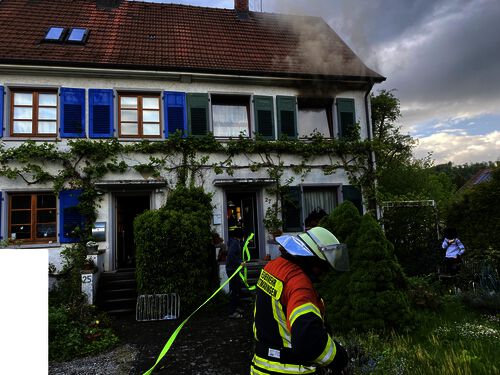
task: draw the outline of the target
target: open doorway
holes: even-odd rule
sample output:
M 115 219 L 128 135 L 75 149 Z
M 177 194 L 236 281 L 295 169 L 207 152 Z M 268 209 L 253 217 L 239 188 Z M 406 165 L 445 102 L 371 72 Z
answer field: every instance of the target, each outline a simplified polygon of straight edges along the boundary
M 147 210 L 150 209 L 150 198 L 149 194 L 144 194 L 140 195 L 120 195 L 116 197 L 116 221 L 117 225 L 116 232 L 117 236 L 116 247 L 116 263 L 117 269 L 130 268 L 135 268 L 135 247 L 133 221 L 134 221 L 135 217 Z
M 226 191 L 227 213 L 227 220 L 228 228 L 236 226 L 240 227 L 244 230 L 245 239 L 250 233 L 254 233 L 253 241 L 250 242 L 248 248 L 250 253 L 251 259 L 259 259 L 259 238 L 257 218 L 256 192 L 246 192 L 242 193 Z

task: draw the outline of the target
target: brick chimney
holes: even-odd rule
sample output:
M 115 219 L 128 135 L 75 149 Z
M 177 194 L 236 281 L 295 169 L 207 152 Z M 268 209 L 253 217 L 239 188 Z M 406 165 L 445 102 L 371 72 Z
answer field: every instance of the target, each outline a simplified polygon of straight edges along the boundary
M 122 0 L 97 0 L 96 3 L 98 9 L 113 9 L 119 7 Z
M 239 13 L 248 13 L 249 11 L 249 1 L 247 0 L 235 0 L 234 2 L 234 6 L 235 10 Z

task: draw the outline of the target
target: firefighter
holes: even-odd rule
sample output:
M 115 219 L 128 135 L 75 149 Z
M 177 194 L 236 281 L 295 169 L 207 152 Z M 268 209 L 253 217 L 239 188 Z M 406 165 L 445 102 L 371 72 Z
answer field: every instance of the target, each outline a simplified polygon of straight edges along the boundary
M 322 227 L 316 227 L 296 236 L 286 235 L 275 238 L 280 245 L 281 256 L 269 262 L 261 272 L 257 285 L 254 319 L 254 337 L 256 341 L 255 352 L 251 366 L 251 375 L 278 374 L 299 374 L 342 373 L 348 362 L 347 351 L 330 335 L 325 323 L 325 308 L 322 300 L 312 285 L 331 267 L 341 270 L 346 270 L 348 263 L 347 250 L 332 233 Z

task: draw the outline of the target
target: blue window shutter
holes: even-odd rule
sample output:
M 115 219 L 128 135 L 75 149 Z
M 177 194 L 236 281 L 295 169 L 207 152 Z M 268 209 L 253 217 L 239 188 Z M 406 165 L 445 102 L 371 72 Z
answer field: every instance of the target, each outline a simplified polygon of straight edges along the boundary
M 276 103 L 278 118 L 278 133 L 279 137 L 285 136 L 289 138 L 297 138 L 297 124 L 296 101 L 296 97 L 290 96 L 276 96 Z
M 3 137 L 4 115 L 4 87 L 2 86 L 0 86 L 0 137 Z
M 113 98 L 114 97 L 113 90 L 109 89 L 89 89 L 89 134 L 91 138 L 111 138 L 114 134 L 114 121 Z
M 2 205 L 3 201 L 2 192 L 0 192 L 0 240 L 3 239 L 2 232 L 2 213 L 3 213 L 2 209 Z
M 80 190 L 64 190 L 59 193 L 59 239 L 60 243 L 69 243 L 76 242 L 80 239 L 75 236 L 74 232 L 76 227 L 83 229 L 84 219 L 77 207 L 79 201 L 79 197 L 82 191 Z
M 80 138 L 85 137 L 85 89 L 65 88 L 64 87 L 60 89 L 60 117 L 61 121 L 60 132 L 61 137 L 71 137 Z
M 169 134 L 174 134 L 178 130 L 182 131 L 183 136 L 187 135 L 187 122 L 186 99 L 186 94 L 181 92 L 171 92 L 165 91 L 163 96 L 164 104 L 164 127 L 165 137 L 168 138 Z

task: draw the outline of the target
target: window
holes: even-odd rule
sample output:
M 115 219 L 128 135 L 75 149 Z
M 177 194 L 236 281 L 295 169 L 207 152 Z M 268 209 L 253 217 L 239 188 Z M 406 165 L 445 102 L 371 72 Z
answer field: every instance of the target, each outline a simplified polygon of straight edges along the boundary
M 12 92 L 11 115 L 11 136 L 55 136 L 57 131 L 57 119 L 58 101 L 56 92 L 48 91 L 30 91 L 17 90 Z
M 50 27 L 45 36 L 44 39 L 46 41 L 61 42 L 63 39 L 65 34 L 65 30 L 67 30 L 63 27 Z
M 122 94 L 119 97 L 119 136 L 124 137 L 144 137 L 153 138 L 161 136 L 160 123 L 160 95 L 144 95 Z
M 84 28 L 71 28 L 69 32 L 68 36 L 66 40 L 67 42 L 78 43 L 85 43 L 86 40 L 88 35 L 88 29 Z
M 338 98 L 336 103 L 337 107 L 338 117 L 338 125 L 339 137 L 348 140 L 354 140 L 359 139 L 359 130 L 356 123 L 355 118 L 355 106 L 354 99 Z
M 332 133 L 333 125 L 332 111 L 333 99 L 313 98 L 298 98 L 298 123 L 299 137 L 309 137 L 314 133 L 318 133 L 325 137 L 331 137 Z
M 248 137 L 250 136 L 249 104 L 250 100 L 250 96 L 232 95 L 211 95 L 213 133 L 215 137 L 237 137 L 241 135 Z
M 56 233 L 57 229 L 56 218 L 56 195 L 49 193 L 34 193 L 32 194 L 14 194 L 10 195 L 9 204 L 9 238 L 26 242 L 50 242 L 56 240 Z
M 317 226 L 320 220 L 325 216 L 332 212 L 338 204 L 337 195 L 337 187 L 303 187 L 303 211 L 305 228 L 308 229 Z
M 276 102 L 278 125 L 278 135 L 281 139 L 281 137 L 293 138 L 297 138 L 297 124 L 296 101 L 296 97 L 288 96 L 276 96 Z
M 282 207 L 283 228 L 285 232 L 297 232 L 302 231 L 304 227 L 307 229 L 317 226 L 322 217 L 330 213 L 338 204 L 338 199 L 337 195 L 338 188 L 335 186 L 289 186 L 282 195 L 281 199 Z

